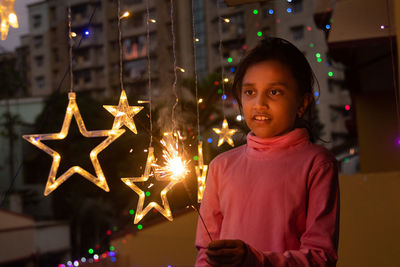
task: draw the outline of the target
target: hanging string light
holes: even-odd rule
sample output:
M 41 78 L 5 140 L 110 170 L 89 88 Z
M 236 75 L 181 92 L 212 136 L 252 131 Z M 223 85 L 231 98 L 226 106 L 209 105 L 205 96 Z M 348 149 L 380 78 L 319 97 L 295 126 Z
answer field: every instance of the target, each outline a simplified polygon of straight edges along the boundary
M 143 106 L 129 106 L 126 94 L 124 89 L 123 78 L 123 62 L 122 39 L 121 20 L 131 15 L 127 11 L 121 14 L 120 4 L 120 0 L 118 0 L 118 31 L 119 53 L 119 76 L 121 93 L 119 102 L 118 106 L 104 105 L 102 106 L 115 117 L 112 129 L 118 129 L 124 125 L 133 132 L 137 135 L 137 130 L 133 118 L 134 116 L 143 109 Z
M 79 174 L 104 190 L 109 191 L 105 176 L 98 160 L 97 155 L 121 135 L 126 131 L 122 129 L 87 131 L 78 107 L 76 101 L 76 95 L 73 91 L 72 51 L 71 17 L 71 6 L 68 7 L 69 47 L 70 85 L 70 91 L 68 95 L 69 102 L 67 108 L 62 127 L 59 133 L 23 135 L 23 138 L 48 154 L 52 156 L 53 160 L 44 193 L 45 197 L 53 191 L 75 173 Z M 68 134 L 72 118 L 74 116 L 80 132 L 80 133 L 87 138 L 98 137 L 107 137 L 106 139 L 93 149 L 90 153 L 90 158 L 96 173 L 96 176 L 91 174 L 79 166 L 72 166 L 65 172 L 58 177 L 56 177 L 61 159 L 61 155 L 41 142 L 43 140 L 60 140 L 65 139 Z
M 230 146 L 235 146 L 231 136 L 238 131 L 235 129 L 229 129 L 228 123 L 225 114 L 225 103 L 226 99 L 225 90 L 225 75 L 223 58 L 222 43 L 222 24 L 221 22 L 222 18 L 220 14 L 220 6 L 219 1 L 216 1 L 217 5 L 218 26 L 219 42 L 219 52 L 220 58 L 221 72 L 222 102 L 222 107 L 224 120 L 223 120 L 221 129 L 217 128 L 213 128 L 214 132 L 219 135 L 218 146 L 221 146 L 226 140 Z M 230 63 L 234 60 L 230 56 L 227 61 Z M 254 10 L 253 13 L 258 15 L 258 10 Z

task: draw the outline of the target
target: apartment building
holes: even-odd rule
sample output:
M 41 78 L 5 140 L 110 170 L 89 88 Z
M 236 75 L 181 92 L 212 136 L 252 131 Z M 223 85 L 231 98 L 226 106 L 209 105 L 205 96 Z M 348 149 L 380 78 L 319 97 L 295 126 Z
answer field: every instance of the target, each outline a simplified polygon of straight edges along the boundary
M 150 51 L 152 89 L 155 96 L 163 92 L 168 92 L 173 82 L 173 54 L 171 25 L 170 2 L 165 0 L 152 0 L 148 1 L 149 13 L 149 45 L 147 41 L 147 5 L 145 0 L 121 0 L 121 13 L 129 12 L 129 16 L 121 20 L 124 89 L 130 94 L 146 97 L 148 93 L 148 81 L 147 52 Z M 97 98 L 102 98 L 116 96 L 120 94 L 118 25 L 117 2 L 112 0 L 71 0 L 71 9 L 72 31 L 77 35 L 72 39 L 73 48 L 73 84 L 75 91 L 87 91 Z M 30 26 L 29 43 L 30 59 L 32 63 L 30 74 L 30 92 L 32 96 L 45 96 L 58 89 L 65 73 L 64 81 L 58 90 L 64 91 L 69 90 L 68 51 L 67 2 L 58 0 L 48 0 L 29 5 L 29 16 Z M 190 2 L 184 1 L 177 1 L 174 5 L 174 29 L 177 66 L 181 77 L 191 75 L 193 52 L 191 37 L 191 24 L 186 22 L 191 21 Z

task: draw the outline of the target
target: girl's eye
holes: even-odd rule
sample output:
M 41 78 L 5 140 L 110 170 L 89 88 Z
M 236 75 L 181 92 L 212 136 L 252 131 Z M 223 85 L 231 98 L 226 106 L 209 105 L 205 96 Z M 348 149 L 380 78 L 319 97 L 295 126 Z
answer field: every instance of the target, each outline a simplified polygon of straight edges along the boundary
M 270 94 L 274 96 L 276 96 L 281 94 L 281 91 L 280 91 L 276 89 L 272 89 L 271 91 L 270 89 Z
M 249 89 L 245 89 L 244 92 L 245 95 L 249 95 L 249 96 L 253 94 L 253 90 Z

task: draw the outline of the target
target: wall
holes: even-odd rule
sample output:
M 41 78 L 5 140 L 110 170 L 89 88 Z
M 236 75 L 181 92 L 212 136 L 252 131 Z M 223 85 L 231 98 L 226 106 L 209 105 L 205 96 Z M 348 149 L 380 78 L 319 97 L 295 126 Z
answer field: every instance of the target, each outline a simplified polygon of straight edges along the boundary
M 337 267 L 350 267 L 354 266 L 373 267 L 392 267 L 399 263 L 400 247 L 398 244 L 400 239 L 400 197 L 399 193 L 400 185 L 400 172 L 384 172 L 380 173 L 373 173 L 344 176 L 340 177 L 341 201 L 341 213 L 340 228 L 339 251 L 339 259 Z

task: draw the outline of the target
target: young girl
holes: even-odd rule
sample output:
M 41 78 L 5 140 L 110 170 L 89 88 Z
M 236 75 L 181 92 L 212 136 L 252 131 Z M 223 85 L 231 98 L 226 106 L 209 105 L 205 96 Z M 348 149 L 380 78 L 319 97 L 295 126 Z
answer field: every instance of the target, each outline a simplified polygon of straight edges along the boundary
M 277 38 L 265 39 L 240 62 L 233 85 L 233 92 L 243 112 L 246 123 L 251 131 L 247 136 L 247 144 L 221 154 L 211 162 L 205 191 L 201 206 L 200 212 L 211 235 L 212 241 L 202 223 L 198 221 L 196 245 L 199 251 L 195 266 L 336 266 L 339 229 L 339 193 L 338 176 L 336 160 L 326 149 L 310 142 L 311 134 L 310 119 L 314 102 L 313 93 L 314 75 L 309 64 L 303 54 L 294 46 L 285 40 Z

